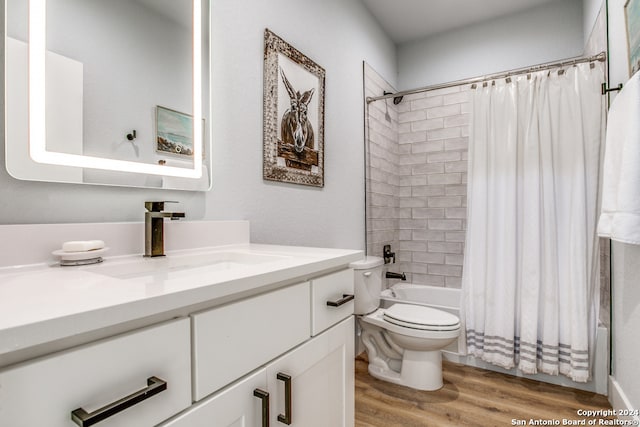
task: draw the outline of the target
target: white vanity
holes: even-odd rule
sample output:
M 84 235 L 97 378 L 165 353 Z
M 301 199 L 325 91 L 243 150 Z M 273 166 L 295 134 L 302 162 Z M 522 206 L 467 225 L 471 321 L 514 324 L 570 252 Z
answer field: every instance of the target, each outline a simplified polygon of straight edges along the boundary
M 160 259 L 126 255 L 127 243 L 113 249 L 113 255 L 97 266 L 61 267 L 42 263 L 28 266 L 0 268 L 0 426 L 72 427 L 77 425 L 194 427 L 205 426 L 354 426 L 354 363 L 353 274 L 347 264 L 362 257 L 361 251 L 248 244 L 248 223 L 202 223 L 206 230 L 196 233 L 197 223 L 168 224 L 169 238 L 178 249 L 189 241 L 199 249 L 167 250 L 168 256 Z M 137 231 L 143 224 L 106 224 L 115 240 L 124 226 Z M 11 239 L 11 227 L 43 227 L 47 226 L 0 226 L 0 234 Z M 63 224 L 48 237 L 65 232 Z M 85 225 L 81 233 L 90 233 L 91 225 Z
M 361 251 L 289 247 L 250 244 L 248 222 L 167 222 L 166 226 L 167 257 L 144 258 L 144 223 L 0 225 L 0 426 L 22 427 L 125 426 L 249 426 L 354 426 L 353 365 L 354 352 L 353 275 L 347 265 L 363 256 Z M 209 0 L 99 2 L 38 0 L 8 0 L 6 6 L 7 107 L 5 111 L 6 168 L 16 179 L 192 190 L 210 189 L 212 160 L 210 94 L 211 43 L 210 36 L 211 9 Z M 59 267 L 51 255 L 65 240 L 104 240 L 110 248 L 103 264 L 79 267 Z M 179 118 L 179 130 L 170 125 Z

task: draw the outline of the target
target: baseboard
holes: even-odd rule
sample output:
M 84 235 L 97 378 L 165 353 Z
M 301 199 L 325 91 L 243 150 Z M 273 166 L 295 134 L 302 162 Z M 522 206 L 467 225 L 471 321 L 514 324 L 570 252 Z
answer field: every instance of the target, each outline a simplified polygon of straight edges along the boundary
M 640 418 L 637 414 L 639 409 L 632 406 L 622 388 L 613 376 L 609 376 L 609 388 L 608 399 L 611 404 L 613 409 L 618 413 L 618 419 L 631 420 L 635 422 L 635 425 L 640 425 Z M 637 415 L 625 415 L 629 413 Z M 620 415 L 621 411 L 624 415 Z

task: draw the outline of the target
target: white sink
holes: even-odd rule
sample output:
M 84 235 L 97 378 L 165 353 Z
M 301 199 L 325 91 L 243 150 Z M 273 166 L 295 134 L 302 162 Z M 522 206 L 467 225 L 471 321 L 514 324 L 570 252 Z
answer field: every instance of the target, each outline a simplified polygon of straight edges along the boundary
M 164 274 L 188 270 L 208 272 L 244 268 L 251 266 L 279 261 L 289 257 L 284 256 L 261 254 L 236 251 L 224 251 L 220 252 L 191 253 L 150 258 L 143 256 L 118 260 L 107 260 L 104 264 L 82 268 L 86 271 L 111 277 L 123 279 L 149 275 Z

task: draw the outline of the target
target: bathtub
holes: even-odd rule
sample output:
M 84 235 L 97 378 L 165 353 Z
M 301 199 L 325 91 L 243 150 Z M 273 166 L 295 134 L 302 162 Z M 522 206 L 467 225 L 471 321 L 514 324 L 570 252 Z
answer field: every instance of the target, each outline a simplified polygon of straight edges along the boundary
M 591 381 L 584 383 L 577 383 L 562 375 L 554 376 L 545 374 L 527 375 L 516 369 L 507 370 L 461 353 L 459 349 L 464 349 L 464 334 L 455 342 L 443 350 L 443 358 L 453 362 L 460 363 L 489 370 L 574 388 L 606 395 L 609 371 L 608 329 L 600 324 L 597 329 L 594 368 Z M 397 302 L 426 306 L 446 311 L 460 317 L 460 301 L 461 293 L 460 289 L 402 283 L 397 283 L 381 293 L 381 304 L 384 309 Z

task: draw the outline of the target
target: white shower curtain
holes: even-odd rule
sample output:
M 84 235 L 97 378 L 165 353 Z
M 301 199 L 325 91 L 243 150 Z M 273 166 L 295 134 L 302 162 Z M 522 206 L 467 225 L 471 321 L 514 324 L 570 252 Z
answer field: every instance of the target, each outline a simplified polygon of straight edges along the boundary
M 508 369 L 516 366 L 525 373 L 565 374 L 575 381 L 584 382 L 589 379 L 598 315 L 599 285 L 598 243 L 596 229 L 601 150 L 604 128 L 604 97 L 599 93 L 604 71 L 601 63 L 585 63 L 559 70 L 547 70 L 493 82 L 473 90 L 473 109 L 469 153 L 468 189 L 468 216 L 463 273 L 463 312 L 468 353 Z

